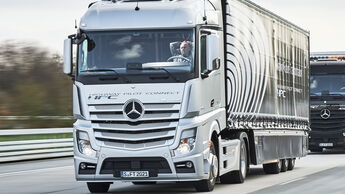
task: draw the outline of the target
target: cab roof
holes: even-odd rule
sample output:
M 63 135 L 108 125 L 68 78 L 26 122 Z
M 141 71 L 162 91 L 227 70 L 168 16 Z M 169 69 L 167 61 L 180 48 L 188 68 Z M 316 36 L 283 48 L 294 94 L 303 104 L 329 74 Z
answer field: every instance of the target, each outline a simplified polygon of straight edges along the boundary
M 80 26 L 81 30 L 108 30 L 115 29 L 119 30 L 122 29 L 169 28 L 189 28 L 194 27 L 198 24 L 204 23 L 203 19 L 204 9 L 204 1 L 202 0 L 146 0 L 137 2 L 133 0 L 123 0 L 121 1 L 99 1 L 90 5 L 88 10 L 81 19 Z M 206 1 L 206 10 L 214 10 L 212 5 Z M 137 4 L 139 9 L 136 10 Z

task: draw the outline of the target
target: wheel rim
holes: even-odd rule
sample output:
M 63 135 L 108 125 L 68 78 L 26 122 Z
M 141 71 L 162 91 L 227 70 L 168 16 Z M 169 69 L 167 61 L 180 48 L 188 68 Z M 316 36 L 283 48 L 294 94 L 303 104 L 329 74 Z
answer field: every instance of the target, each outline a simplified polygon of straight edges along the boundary
M 241 162 L 240 160 L 241 164 L 241 172 L 243 177 L 247 176 L 246 175 L 246 155 L 245 151 L 246 152 L 245 146 L 246 145 L 242 144 L 241 149 L 241 154 L 240 158 L 241 156 Z
M 288 159 L 285 159 L 285 168 L 288 167 Z

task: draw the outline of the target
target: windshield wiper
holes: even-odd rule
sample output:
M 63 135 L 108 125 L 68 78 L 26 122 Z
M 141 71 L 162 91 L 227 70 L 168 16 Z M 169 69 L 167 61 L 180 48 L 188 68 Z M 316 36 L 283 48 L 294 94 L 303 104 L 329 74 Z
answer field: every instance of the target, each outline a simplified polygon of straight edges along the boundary
M 181 81 L 177 78 L 170 72 L 166 69 L 162 67 L 142 67 L 140 68 L 135 68 L 133 69 L 140 70 L 161 70 L 166 72 L 168 76 L 169 75 L 172 79 L 173 77 L 174 81 L 179 82 Z
M 80 72 L 108 72 L 106 71 L 110 72 L 114 72 L 117 76 L 122 78 L 124 82 L 129 83 L 130 83 L 130 80 L 129 80 L 124 76 L 118 73 L 116 70 L 112 69 L 91 69 L 87 70 L 83 70 Z
M 145 68 L 143 69 L 156 70 L 163 70 L 164 71 L 172 78 L 177 82 L 180 82 L 180 80 L 176 78 L 173 74 L 166 69 L 162 67 L 147 67 L 149 68 Z

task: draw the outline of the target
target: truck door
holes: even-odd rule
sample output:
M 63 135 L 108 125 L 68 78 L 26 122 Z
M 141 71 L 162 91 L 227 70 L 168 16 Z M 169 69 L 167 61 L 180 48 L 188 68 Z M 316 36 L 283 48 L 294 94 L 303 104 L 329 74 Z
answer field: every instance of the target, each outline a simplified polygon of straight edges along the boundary
M 221 73 L 220 68 L 219 39 L 219 35 L 216 34 L 216 32 L 205 31 L 201 31 L 200 36 L 200 74 L 202 79 L 203 95 L 201 96 L 202 108 L 205 109 L 200 111 L 204 112 L 208 112 L 214 110 L 220 106 L 221 102 Z

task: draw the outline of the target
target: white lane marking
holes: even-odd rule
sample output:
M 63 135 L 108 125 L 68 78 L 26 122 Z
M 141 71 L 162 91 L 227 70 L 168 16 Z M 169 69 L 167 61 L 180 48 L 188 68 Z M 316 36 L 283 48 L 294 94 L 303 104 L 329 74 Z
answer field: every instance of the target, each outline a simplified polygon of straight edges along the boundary
M 15 172 L 3 173 L 0 174 L 0 177 L 4 177 L 8 176 L 21 174 L 26 173 L 39 172 L 53 170 L 68 168 L 72 167 L 74 166 L 63 166 L 61 167 L 57 167 L 49 168 L 39 169 L 31 170 L 19 171 Z
M 294 182 L 305 179 L 307 177 L 299 177 L 301 178 L 293 179 L 293 180 L 282 183 L 279 185 L 284 185 Z

